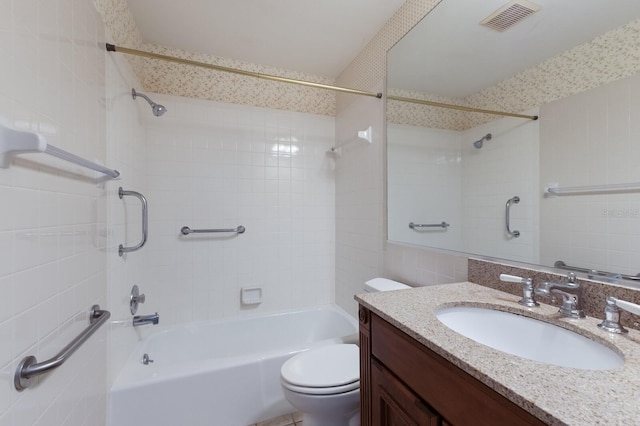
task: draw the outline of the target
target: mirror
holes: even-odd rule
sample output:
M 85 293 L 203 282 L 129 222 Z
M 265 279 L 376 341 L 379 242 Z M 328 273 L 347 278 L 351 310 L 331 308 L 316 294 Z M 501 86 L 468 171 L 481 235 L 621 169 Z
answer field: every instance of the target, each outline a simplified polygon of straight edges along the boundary
M 390 241 L 553 267 L 560 260 L 568 267 L 634 276 L 640 272 L 640 152 L 640 1 L 617 0 L 614 7 L 603 0 L 538 0 L 526 2 L 444 0 L 388 52 L 387 95 L 541 117 L 536 120 L 448 109 L 394 100 L 387 101 L 387 234 Z M 502 32 L 480 24 L 487 16 L 493 24 L 513 24 Z M 562 194 L 546 193 L 546 187 L 575 188 Z M 507 14 L 498 12 L 505 5 Z

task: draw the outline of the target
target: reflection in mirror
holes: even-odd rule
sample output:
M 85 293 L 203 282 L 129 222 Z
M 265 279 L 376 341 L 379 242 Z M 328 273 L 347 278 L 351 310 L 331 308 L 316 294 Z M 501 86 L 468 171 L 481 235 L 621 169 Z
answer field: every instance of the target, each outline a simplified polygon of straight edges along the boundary
M 540 9 L 501 32 L 482 25 L 481 21 L 505 5 L 504 1 L 467 2 L 463 0 L 444 0 L 388 52 L 387 95 L 479 108 L 540 116 L 539 121 L 453 110 L 390 100 L 387 105 L 387 233 L 391 241 L 548 266 L 562 260 L 566 266 L 624 274 L 633 276 L 640 272 L 640 197 L 630 189 L 606 192 L 607 185 L 640 182 L 640 76 L 640 1 L 620 0 L 614 4 L 598 0 L 535 0 Z M 605 185 L 596 191 L 553 195 L 544 193 L 545 186 L 567 187 Z M 410 228 L 408 224 L 439 224 L 444 221 L 451 226 Z M 527 2 L 510 7 L 532 7 Z M 517 196 L 520 202 L 507 202 Z

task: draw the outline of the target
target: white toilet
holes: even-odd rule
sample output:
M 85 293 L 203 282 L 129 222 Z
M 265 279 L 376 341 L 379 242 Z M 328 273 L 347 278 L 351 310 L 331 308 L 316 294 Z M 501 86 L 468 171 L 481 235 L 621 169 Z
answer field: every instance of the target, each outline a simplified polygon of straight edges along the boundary
M 303 426 L 360 426 L 359 347 L 353 344 L 337 344 L 317 348 L 298 354 L 284 363 L 281 369 L 281 383 L 285 397 L 293 407 L 303 414 Z M 365 283 L 365 292 L 376 292 L 410 288 L 409 286 L 383 278 L 375 278 Z

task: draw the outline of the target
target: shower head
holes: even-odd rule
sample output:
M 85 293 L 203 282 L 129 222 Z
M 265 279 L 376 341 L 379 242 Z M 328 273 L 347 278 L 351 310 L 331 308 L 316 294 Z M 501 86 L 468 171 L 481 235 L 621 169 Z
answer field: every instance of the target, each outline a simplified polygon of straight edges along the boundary
M 138 92 L 133 88 L 132 89 L 132 97 L 134 100 L 138 96 L 142 97 L 143 98 L 151 105 L 153 114 L 157 117 L 159 117 L 163 115 L 167 110 L 163 105 L 157 104 L 154 102 L 147 96 L 143 94 Z
M 490 133 L 488 133 L 480 139 L 474 142 L 473 145 L 476 149 L 479 149 L 483 147 L 483 144 L 486 139 L 488 141 L 492 139 L 492 134 Z

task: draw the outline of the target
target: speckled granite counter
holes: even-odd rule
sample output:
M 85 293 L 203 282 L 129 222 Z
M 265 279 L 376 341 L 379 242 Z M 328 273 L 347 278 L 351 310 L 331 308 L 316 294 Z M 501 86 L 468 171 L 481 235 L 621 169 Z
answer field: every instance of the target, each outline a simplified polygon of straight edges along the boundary
M 596 327 L 600 320 L 589 317 L 577 320 L 560 318 L 555 307 L 541 304 L 539 308 L 526 308 L 518 304 L 519 297 L 468 282 L 385 292 L 355 295 L 358 302 L 474 377 L 550 425 L 640 425 L 640 332 L 631 329 L 627 335 L 613 335 Z M 580 333 L 608 346 L 624 356 L 626 362 L 622 368 L 604 371 L 581 370 L 548 365 L 507 354 L 483 345 L 456 333 L 441 323 L 433 313 L 439 308 L 460 305 L 487 307 L 517 313 L 551 322 Z

